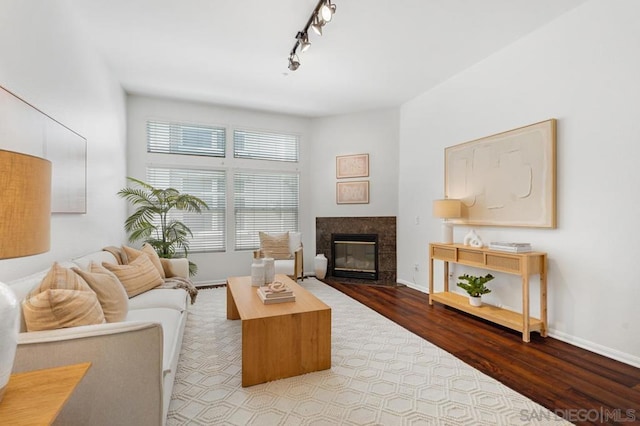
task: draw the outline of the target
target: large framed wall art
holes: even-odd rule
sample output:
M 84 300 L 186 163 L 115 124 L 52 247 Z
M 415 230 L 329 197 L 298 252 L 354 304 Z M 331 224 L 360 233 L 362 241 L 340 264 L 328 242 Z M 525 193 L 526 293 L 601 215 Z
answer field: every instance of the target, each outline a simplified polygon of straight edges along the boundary
M 0 87 L 0 147 L 10 150 L 45 158 L 52 162 L 51 213 L 86 213 L 86 139 L 4 88 Z
M 445 149 L 445 194 L 447 198 L 460 199 L 463 204 L 463 218 L 450 220 L 454 223 L 472 225 L 552 228 L 556 228 L 556 119 L 544 121 L 450 147 Z

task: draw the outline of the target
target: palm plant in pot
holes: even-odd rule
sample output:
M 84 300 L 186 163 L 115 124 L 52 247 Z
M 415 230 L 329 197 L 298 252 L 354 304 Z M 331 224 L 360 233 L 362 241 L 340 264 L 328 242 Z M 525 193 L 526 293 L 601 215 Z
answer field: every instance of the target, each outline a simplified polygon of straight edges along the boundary
M 161 258 L 188 257 L 189 238 L 193 236 L 192 231 L 181 221 L 170 217 L 170 213 L 174 210 L 199 213 L 209 208 L 205 202 L 196 196 L 185 194 L 173 188 L 156 188 L 149 184 L 137 179 L 130 177 L 126 178 L 133 183 L 135 187 L 127 187 L 120 190 L 117 194 L 132 204 L 137 209 L 125 221 L 125 229 L 129 234 L 129 242 L 142 240 L 152 246 Z M 197 265 L 189 261 L 189 273 L 194 276 L 197 272 Z
M 492 291 L 484 285 L 489 281 L 495 278 L 490 273 L 484 276 L 474 276 L 466 274 L 457 277 L 459 279 L 467 282 L 458 282 L 457 286 L 463 289 L 468 293 L 470 306 L 481 306 L 482 302 L 481 299 L 481 295 L 490 293 Z

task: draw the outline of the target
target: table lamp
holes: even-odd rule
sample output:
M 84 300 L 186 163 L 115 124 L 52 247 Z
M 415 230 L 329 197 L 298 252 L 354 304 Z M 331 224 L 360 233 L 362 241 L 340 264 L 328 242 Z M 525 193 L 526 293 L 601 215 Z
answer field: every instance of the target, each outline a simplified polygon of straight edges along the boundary
M 0 150 L 0 259 L 16 258 L 47 252 L 50 246 L 51 177 L 51 161 L 29 155 L 4 150 Z M 10 287 L 0 281 L 0 401 L 1 401 L 10 377 L 16 350 L 19 325 L 19 303 Z
M 462 217 L 462 204 L 460 200 L 454 199 L 442 199 L 440 200 L 434 200 L 433 205 L 433 217 L 443 218 L 442 225 L 442 242 L 450 245 L 453 241 L 453 227 L 451 223 L 447 221 L 449 219 Z

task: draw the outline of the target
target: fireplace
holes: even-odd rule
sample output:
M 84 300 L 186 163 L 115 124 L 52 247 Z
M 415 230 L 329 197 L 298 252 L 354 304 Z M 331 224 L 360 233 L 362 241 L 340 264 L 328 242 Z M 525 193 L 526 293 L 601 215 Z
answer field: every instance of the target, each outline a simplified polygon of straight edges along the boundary
M 328 260 L 327 278 L 337 280 L 342 283 L 357 284 L 396 285 L 396 218 L 392 216 L 365 216 L 361 217 L 316 217 L 316 253 L 325 255 Z M 377 235 L 376 246 L 377 253 L 375 269 L 377 273 L 377 279 L 366 278 L 355 278 L 335 275 L 333 239 L 337 234 L 362 235 Z
M 378 238 L 377 234 L 332 234 L 332 267 L 331 276 L 339 277 L 374 280 L 378 280 Z

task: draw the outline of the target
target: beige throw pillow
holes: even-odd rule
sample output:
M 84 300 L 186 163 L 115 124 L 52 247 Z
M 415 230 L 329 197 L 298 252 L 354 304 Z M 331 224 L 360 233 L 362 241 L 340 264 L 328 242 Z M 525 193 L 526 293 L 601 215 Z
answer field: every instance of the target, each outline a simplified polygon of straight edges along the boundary
M 28 331 L 50 330 L 78 326 L 104 323 L 105 319 L 103 311 L 96 295 L 82 278 L 71 270 L 55 263 L 40 284 L 29 293 L 22 303 L 23 314 Z
M 102 266 L 115 274 L 121 282 L 130 298 L 163 284 L 163 279 L 147 254 L 139 255 L 133 262 L 128 265 L 116 265 L 103 262 Z
M 72 268 L 73 271 L 82 277 L 96 294 L 103 310 L 106 321 L 110 323 L 124 321 L 128 312 L 128 296 L 123 285 L 120 282 L 117 276 L 105 268 L 91 261 L 88 272 L 77 268 Z
M 154 248 L 150 244 L 145 243 L 141 250 L 125 246 L 123 246 L 123 250 L 128 260 L 127 264 L 131 263 L 141 255 L 143 254 L 147 254 L 159 273 L 162 278 L 166 278 L 164 270 L 160 258 Z
M 160 258 L 161 264 L 163 268 L 165 274 L 165 278 L 170 278 L 179 276 L 175 270 L 174 272 L 174 265 L 171 261 L 170 259 Z
M 288 232 L 282 233 L 271 233 L 259 232 L 260 244 L 261 251 L 265 257 L 271 257 L 277 260 L 291 259 L 291 254 L 289 250 L 289 236 Z

